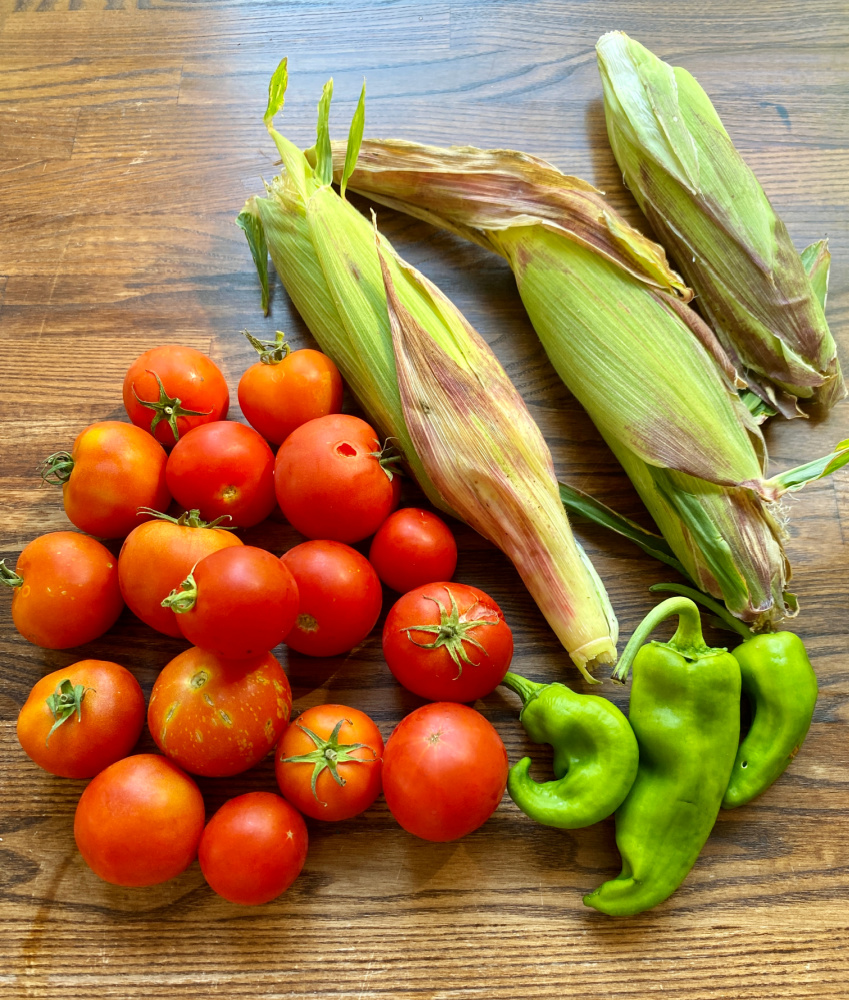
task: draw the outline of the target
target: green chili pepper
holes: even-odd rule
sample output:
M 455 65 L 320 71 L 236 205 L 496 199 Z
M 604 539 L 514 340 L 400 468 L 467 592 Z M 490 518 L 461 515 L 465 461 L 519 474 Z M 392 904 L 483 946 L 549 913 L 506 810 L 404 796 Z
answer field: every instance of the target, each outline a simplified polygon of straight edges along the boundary
M 521 696 L 523 705 L 519 718 L 530 738 L 537 743 L 549 743 L 554 749 L 553 767 L 557 780 L 539 783 L 530 777 L 531 758 L 524 757 L 509 770 L 508 790 L 513 800 L 522 811 L 542 824 L 563 829 L 576 829 L 594 824 L 613 814 L 630 790 L 637 772 L 639 750 L 631 726 L 616 705 L 602 697 L 577 693 L 561 683 L 541 684 L 508 672 L 501 682 Z
M 692 868 L 714 824 L 730 776 L 739 740 L 740 667 L 727 650 L 707 647 L 703 640 L 698 609 L 690 600 L 677 596 L 658 605 L 635 630 L 614 672 L 614 679 L 624 680 L 633 661 L 633 675 L 629 717 L 641 751 L 636 781 L 616 814 L 616 839 L 622 860 L 622 873 L 583 898 L 585 903 L 609 915 L 631 915 L 649 909 L 670 896 Z M 680 615 L 678 629 L 670 641 L 641 644 L 659 623 L 674 614 Z
M 744 638 L 744 642 L 731 652 L 740 665 L 743 691 L 752 709 L 752 721 L 747 734 L 739 746 L 730 781 L 722 803 L 724 808 L 733 808 L 747 803 L 767 789 L 783 773 L 802 745 L 810 727 L 818 693 L 817 679 L 801 639 L 793 633 L 786 631 L 756 635 L 717 602 L 695 590 L 678 584 L 661 584 L 651 587 L 651 591 L 668 591 L 699 601 Z

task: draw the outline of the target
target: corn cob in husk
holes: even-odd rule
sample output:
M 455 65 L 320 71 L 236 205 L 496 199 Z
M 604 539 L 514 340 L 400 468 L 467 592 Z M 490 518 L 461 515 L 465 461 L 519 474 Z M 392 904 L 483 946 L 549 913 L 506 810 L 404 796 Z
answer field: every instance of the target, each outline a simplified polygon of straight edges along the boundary
M 734 147 L 706 93 L 687 71 L 668 65 L 621 31 L 604 34 L 596 45 L 603 90 L 608 137 L 625 180 L 658 237 L 697 294 L 699 307 L 752 392 L 787 417 L 803 415 L 796 399 L 828 409 L 846 393 L 834 342 L 826 321 L 821 301 L 806 273 L 806 267 L 758 181 Z

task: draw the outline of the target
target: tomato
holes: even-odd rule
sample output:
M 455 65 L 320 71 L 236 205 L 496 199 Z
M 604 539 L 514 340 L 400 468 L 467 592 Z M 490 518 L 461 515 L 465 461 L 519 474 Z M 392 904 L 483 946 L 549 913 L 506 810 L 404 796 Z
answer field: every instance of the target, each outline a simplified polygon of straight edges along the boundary
M 195 645 L 224 657 L 243 658 L 268 651 L 281 642 L 294 625 L 298 611 L 298 589 L 292 574 L 278 558 L 266 550 L 249 545 L 220 549 L 201 560 L 177 591 L 173 592 L 167 600 L 176 617 L 178 627 L 186 639 Z
M 276 744 L 288 721 L 292 704 L 290 684 L 279 662 L 269 652 L 244 660 L 228 660 L 194 646 L 171 660 L 155 680 L 148 707 L 148 726 L 159 749 L 187 771 L 209 777 L 224 777 L 245 771 L 261 761 Z
M 313 818 L 334 821 L 348 819 L 364 811 L 374 802 L 381 790 L 381 769 L 384 744 L 376 725 L 364 712 L 343 705 L 325 704 L 306 709 L 285 731 L 278 745 L 275 768 L 278 785 L 284 796 L 301 812 Z
M 383 652 L 391 672 L 402 685 L 419 696 L 433 700 L 467 702 L 491 693 L 503 679 L 513 656 L 512 632 L 496 602 L 480 589 L 459 583 L 431 583 L 415 589 L 401 597 L 389 612 L 383 629 Z
M 387 804 L 394 817 L 405 830 L 423 839 L 440 842 L 454 840 L 480 827 L 494 812 L 506 788 L 508 769 L 507 753 L 497 732 L 483 716 L 468 706 L 451 702 L 427 704 L 404 718 L 389 737 L 384 754 L 383 783 Z
M 194 859 L 204 826 L 205 814 L 203 798 L 195 782 L 171 761 L 155 754 L 140 754 L 119 760 L 99 773 L 84 790 L 77 806 L 74 825 L 76 843 L 85 862 L 101 879 L 120 886 L 146 886 L 164 882 L 185 870 Z
M 124 605 L 119 587 L 117 559 L 104 545 L 89 536 L 69 531 L 60 531 L 39 536 L 22 550 L 13 572 L 0 562 L 0 581 L 15 589 L 12 599 L 12 617 L 17 630 L 31 643 L 49 649 L 64 649 L 84 644 L 98 638 L 115 623 Z
M 118 558 L 118 577 L 123 597 L 131 611 L 144 622 L 160 632 L 178 638 L 182 635 L 174 613 L 160 603 L 185 580 L 197 562 L 213 552 L 232 546 L 242 546 L 242 542 L 228 530 L 207 526 L 199 517 L 197 511 L 188 511 L 176 519 L 166 517 L 141 524 L 125 539 Z
M 399 478 L 389 465 L 392 459 L 381 458 L 381 447 L 375 432 L 365 421 L 347 414 L 335 414 L 309 421 L 292 432 L 278 450 L 274 466 L 274 482 L 278 501 L 287 520 L 302 534 L 311 539 L 330 539 L 349 543 L 361 540 L 374 533 L 397 505 L 400 493 Z
M 341 411 L 343 395 L 343 383 L 337 367 L 327 355 L 311 349 L 302 349 L 290 353 L 278 333 L 278 344 L 267 344 L 269 349 L 262 352 L 262 361 L 254 364 L 242 375 L 238 388 L 238 399 L 246 419 L 267 440 L 278 446 L 295 429 L 310 420 Z M 251 337 L 251 342 L 260 349 L 267 346 Z
M 162 444 L 170 446 L 189 430 L 207 422 L 223 420 L 229 409 L 229 394 L 226 382 L 220 370 L 206 355 L 192 348 L 178 345 L 165 345 L 145 352 L 130 367 L 123 382 L 123 399 L 125 408 L 132 423 L 149 432 Z
M 295 625 L 283 641 L 298 653 L 314 656 L 332 656 L 347 652 L 366 638 L 379 617 L 382 603 L 382 591 L 378 577 L 368 560 L 349 546 L 331 540 L 313 540 L 296 545 L 280 558 L 295 578 L 299 594 L 298 616 Z
M 275 507 L 273 471 L 274 455 L 266 441 L 251 427 L 231 421 L 219 421 L 198 426 L 180 438 L 169 456 L 166 468 L 166 481 L 171 492 L 181 506 L 198 509 L 202 517 L 209 521 L 226 515 L 230 526 L 250 527 L 266 519 Z
M 77 436 L 71 452 L 59 452 L 49 456 L 41 465 L 42 479 L 62 485 L 64 507 L 69 520 L 81 530 L 103 538 L 123 538 L 140 523 L 139 507 L 162 511 L 168 508 L 171 498 L 165 480 L 166 452 L 150 436 L 138 427 L 116 421 L 103 421 L 89 426 Z
M 222 897 L 233 903 L 244 905 L 258 905 L 273 900 L 288 888 L 301 872 L 306 859 L 308 844 L 308 832 L 304 820 L 292 806 L 279 796 L 270 792 L 257 791 L 247 793 L 227 801 L 213 816 L 203 833 L 198 852 L 200 867 L 210 887 Z
M 453 534 L 445 522 L 429 511 L 417 508 L 403 508 L 392 513 L 379 528 L 372 541 L 369 553 L 369 559 L 383 583 L 402 594 L 427 583 L 450 580 L 454 573 L 457 561 L 457 547 Z
M 113 662 L 88 659 L 49 674 L 35 684 L 20 712 L 17 723 L 17 735 L 23 749 L 34 762 L 54 775 L 71 778 L 89 778 L 130 753 L 141 734 L 145 717 L 145 701 L 139 682 L 125 667 Z

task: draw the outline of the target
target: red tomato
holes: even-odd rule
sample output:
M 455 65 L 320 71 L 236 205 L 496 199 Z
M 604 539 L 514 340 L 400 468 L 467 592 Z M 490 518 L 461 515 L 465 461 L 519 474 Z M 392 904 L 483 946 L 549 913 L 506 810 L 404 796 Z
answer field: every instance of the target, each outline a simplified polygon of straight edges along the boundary
M 228 658 L 244 658 L 268 651 L 281 642 L 294 625 L 298 612 L 298 589 L 292 574 L 278 558 L 266 550 L 248 545 L 222 549 L 202 559 L 180 587 L 166 599 L 176 615 L 177 625 L 186 639 L 197 646 Z
M 313 656 L 332 656 L 347 652 L 366 638 L 379 617 L 382 603 L 382 592 L 379 580 L 372 566 L 360 553 L 346 545 L 334 541 L 316 540 L 299 544 L 281 556 L 281 560 L 291 572 L 298 586 L 299 608 L 295 625 L 284 640 L 289 647 L 300 653 Z
M 222 897 L 233 903 L 244 905 L 256 905 L 272 901 L 289 887 L 301 871 L 306 859 L 308 844 L 308 833 L 303 817 L 279 795 L 257 790 L 229 800 L 216 812 L 204 830 L 198 852 L 200 867 L 210 887 Z
M 278 785 L 284 796 L 301 812 L 313 818 L 334 821 L 348 819 L 364 811 L 374 802 L 381 790 L 381 769 L 384 744 L 376 725 L 364 712 L 343 705 L 325 704 L 307 709 L 285 731 L 278 745 L 275 766 Z
M 269 441 L 278 446 L 295 429 L 310 420 L 339 412 L 342 406 L 343 384 L 338 369 L 326 355 L 312 349 L 303 349 L 282 355 L 282 342 L 275 355 L 274 344 L 262 356 L 264 361 L 253 364 L 243 375 L 238 386 L 239 403 L 246 418 L 253 427 Z
M 431 583 L 403 595 L 389 611 L 383 630 L 383 652 L 390 670 L 402 685 L 419 696 L 433 700 L 467 702 L 491 693 L 500 683 L 507 671 L 513 655 L 512 633 L 495 601 L 481 590 L 460 583 Z
M 245 771 L 261 761 L 276 744 L 288 721 L 292 703 L 290 684 L 279 662 L 269 653 L 242 660 L 227 660 L 193 646 L 170 661 L 155 680 L 148 707 L 148 726 L 159 749 L 187 771 L 209 777 L 224 777 Z
M 106 421 L 92 424 L 77 436 L 71 452 L 58 452 L 48 457 L 42 465 L 42 479 L 62 485 L 64 507 L 69 520 L 81 530 L 103 538 L 123 538 L 140 523 L 139 508 L 150 508 L 157 511 L 166 511 L 171 499 L 165 480 L 166 454 L 162 447 L 140 428 L 116 421 Z
M 243 424 L 230 421 L 219 421 L 198 426 L 180 438 L 167 461 L 166 480 L 171 493 L 181 506 L 198 509 L 206 521 L 228 516 L 230 526 L 250 527 L 266 519 L 275 507 L 274 478 L 274 455 L 267 443 L 257 431 Z
M 480 827 L 494 812 L 506 788 L 508 769 L 507 753 L 497 732 L 483 716 L 468 706 L 451 702 L 427 704 L 404 718 L 389 738 L 384 754 L 383 785 L 387 804 L 394 817 L 405 830 L 426 840 L 441 842 L 457 839 Z
M 95 640 L 114 624 L 121 612 L 123 603 L 119 587 L 117 558 L 99 542 L 88 536 L 69 531 L 46 533 L 28 544 L 19 555 L 14 573 L 0 562 L 0 580 L 15 589 L 12 599 L 12 617 L 16 627 L 26 640 L 44 648 L 62 650 Z
M 141 734 L 145 717 L 144 695 L 136 678 L 125 667 L 113 662 L 89 659 L 81 661 L 47 675 L 35 684 L 20 712 L 17 723 L 17 735 L 23 749 L 34 762 L 54 775 L 71 778 L 89 778 L 130 753 Z
M 118 577 L 124 600 L 135 615 L 156 630 L 177 638 L 182 636 L 176 617 L 170 609 L 162 606 L 162 601 L 185 580 L 197 562 L 213 552 L 228 547 L 244 545 L 239 539 L 226 529 L 206 526 L 195 511 L 183 513 L 178 519 L 162 518 L 139 525 L 124 541 L 118 560 Z
M 402 594 L 427 583 L 450 580 L 454 573 L 457 561 L 457 547 L 453 534 L 445 522 L 429 511 L 417 508 L 403 508 L 392 513 L 379 528 L 371 544 L 369 558 L 383 583 Z
M 189 430 L 204 423 L 222 420 L 226 417 L 229 406 L 229 394 L 226 382 L 220 370 L 206 355 L 192 348 L 178 345 L 166 345 L 145 352 L 130 367 L 123 382 L 123 398 L 125 409 L 132 422 L 150 433 L 168 447 Z
M 347 414 L 335 414 L 309 421 L 291 433 L 279 448 L 274 467 L 274 481 L 278 501 L 285 516 L 300 533 L 311 539 L 331 539 L 343 542 L 356 542 L 372 534 L 397 505 L 400 493 L 399 478 L 388 464 L 380 459 L 381 447 L 375 432 L 365 421 Z
M 204 826 L 205 812 L 202 794 L 193 780 L 168 759 L 154 754 L 142 754 L 124 758 L 101 771 L 84 790 L 77 806 L 74 825 L 76 843 L 85 862 L 103 880 L 120 886 L 145 886 L 161 883 L 181 873 L 194 860 Z

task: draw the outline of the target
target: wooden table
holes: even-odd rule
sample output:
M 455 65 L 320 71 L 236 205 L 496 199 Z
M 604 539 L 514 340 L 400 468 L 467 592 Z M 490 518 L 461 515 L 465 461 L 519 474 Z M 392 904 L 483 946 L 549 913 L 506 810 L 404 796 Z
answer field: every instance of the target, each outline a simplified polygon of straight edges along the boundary
M 334 135 L 344 135 L 364 75 L 368 81 L 367 134 L 525 149 L 595 183 L 636 220 L 607 144 L 593 46 L 601 32 L 619 26 L 698 77 L 800 246 L 827 234 L 834 259 L 828 313 L 846 363 L 849 358 L 849 8 L 844 0 L 628 2 L 275 2 L 222 0 L 0 0 L 0 418 L 2 422 L 2 554 L 11 559 L 33 536 L 68 526 L 58 493 L 39 486 L 35 465 L 94 420 L 124 417 L 119 395 L 123 373 L 139 352 L 175 341 L 210 352 L 234 386 L 253 353 L 238 331 L 287 330 L 297 346 L 311 341 L 278 282 L 265 320 L 247 247 L 232 219 L 274 169 L 274 152 L 261 121 L 269 75 L 283 54 L 290 56 L 290 89 L 279 127 L 301 146 L 311 144 L 320 85 L 335 75 Z M 582 907 L 581 894 L 618 871 L 612 822 L 569 834 L 537 826 L 505 799 L 485 827 L 455 844 L 420 842 L 397 827 L 382 800 L 357 820 L 333 826 L 310 822 L 310 854 L 301 877 L 279 901 L 254 909 L 232 907 L 209 891 L 196 864 L 172 883 L 137 891 L 99 882 L 76 853 L 71 824 L 83 783 L 51 778 L 27 761 L 14 736 L 15 715 L 36 678 L 89 655 L 125 662 L 148 691 L 158 670 L 184 646 L 141 626 L 127 611 L 109 634 L 84 649 L 50 653 L 29 645 L 13 630 L 7 598 L 0 607 L 0 998 L 399 998 L 513 1000 L 526 997 L 849 998 L 849 783 L 847 779 L 847 475 L 843 472 L 790 501 L 790 549 L 802 611 L 796 623 L 820 674 L 821 694 L 809 740 L 786 776 L 754 805 L 723 814 L 694 871 L 670 901 L 640 918 L 613 921 Z M 541 352 L 503 261 L 410 220 L 379 209 L 380 224 L 399 249 L 446 290 L 493 345 L 549 438 L 561 475 L 638 518 L 646 517 L 624 476 Z M 397 687 L 383 662 L 377 632 L 349 656 L 323 661 L 288 656 L 297 709 L 333 699 L 373 714 L 385 735 L 420 701 Z M 580 680 L 504 556 L 460 525 L 458 578 L 487 588 L 504 608 L 517 639 L 515 670 L 539 679 Z M 651 604 L 646 586 L 670 576 L 628 544 L 579 525 L 578 530 L 607 584 L 626 636 Z M 767 432 L 775 468 L 788 468 L 849 436 L 849 403 L 823 423 L 777 424 Z M 513 695 L 497 692 L 477 705 L 497 727 L 513 761 L 527 748 Z M 241 790 L 274 788 L 271 761 L 238 778 L 202 782 L 210 811 Z M 273 521 L 243 535 L 280 553 L 300 539 L 287 526 Z M 624 707 L 627 692 L 606 691 Z

